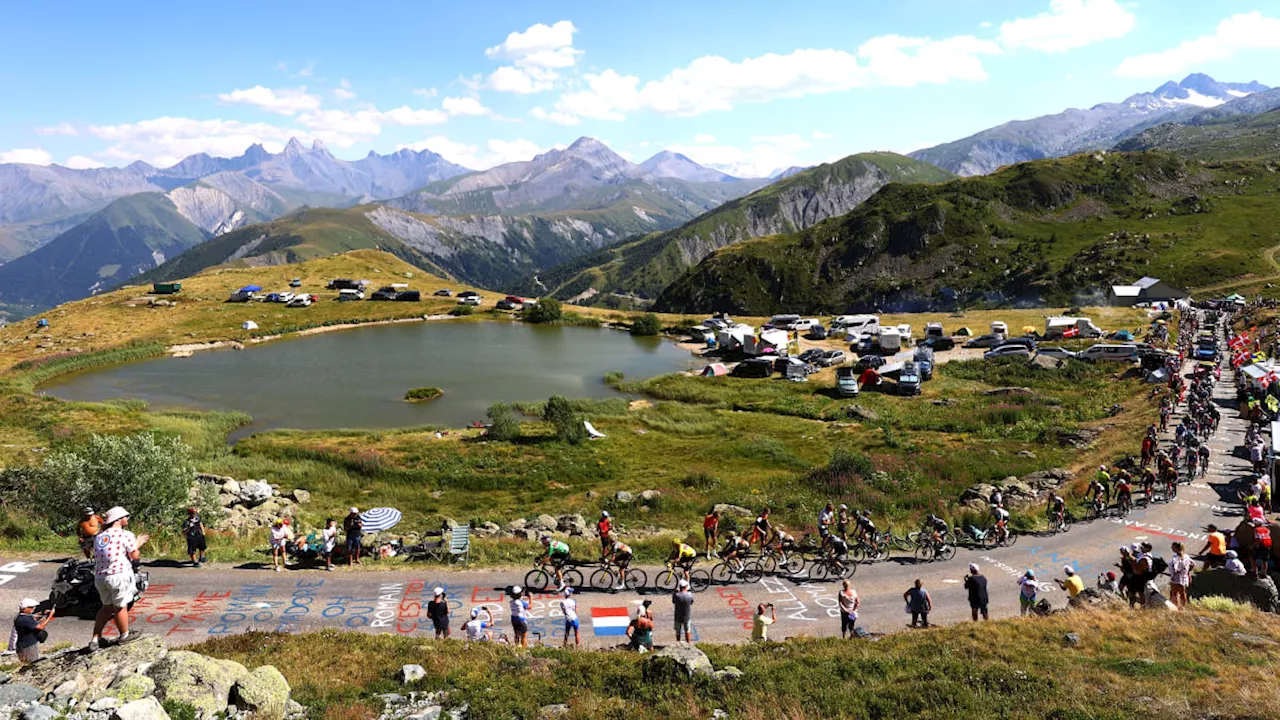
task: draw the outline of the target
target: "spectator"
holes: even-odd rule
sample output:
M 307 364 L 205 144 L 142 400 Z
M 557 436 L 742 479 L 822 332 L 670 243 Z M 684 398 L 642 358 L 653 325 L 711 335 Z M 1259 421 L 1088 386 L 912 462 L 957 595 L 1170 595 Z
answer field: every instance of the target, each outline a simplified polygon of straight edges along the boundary
M 95 513 L 92 507 L 85 507 L 82 512 L 82 519 L 77 526 L 77 534 L 80 548 L 85 558 L 89 560 L 93 555 L 94 539 L 101 529 L 102 525 L 102 518 Z
M 776 622 L 776 609 L 772 603 L 758 604 L 756 616 L 754 616 L 752 634 L 752 641 L 757 642 L 768 642 L 768 627 Z M 769 612 L 769 617 L 765 617 L 766 608 Z
M 1269 523 L 1263 518 L 1256 518 L 1252 521 L 1253 525 L 1254 574 L 1258 577 L 1264 577 L 1268 575 L 1269 562 L 1272 550 L 1272 541 Z
M 323 539 L 322 551 L 326 564 L 326 571 L 333 571 L 334 567 L 332 560 L 333 551 L 335 551 L 338 532 L 336 521 L 332 518 L 327 518 L 325 527 L 322 531 L 322 541 Z
M 627 629 L 627 634 L 630 640 L 629 649 L 639 652 L 650 652 L 653 648 L 652 634 L 653 626 L 653 621 L 646 606 L 637 607 L 635 615 Z
M 964 586 L 968 593 L 968 599 L 971 610 L 972 620 L 976 622 L 981 614 L 982 620 L 989 620 L 988 604 L 989 600 L 987 585 L 987 578 L 981 574 L 979 566 L 972 562 L 969 566 L 969 573 L 964 580 Z
M 691 642 L 691 625 L 692 607 L 694 603 L 694 596 L 690 590 L 689 582 L 682 578 L 678 584 L 676 592 L 672 596 L 672 601 L 674 608 L 674 621 L 676 641 L 680 643 L 683 633 L 683 638 L 686 643 Z
M 1233 550 L 1229 550 L 1226 554 L 1226 558 L 1225 569 L 1234 576 L 1243 576 L 1248 573 L 1242 561 L 1238 557 L 1237 552 Z
M 114 621 L 119 633 L 118 643 L 128 643 L 140 633 L 130 633 L 129 626 L 128 607 L 135 600 L 136 592 L 133 563 L 140 558 L 140 548 L 150 539 L 146 534 L 137 537 L 127 529 L 130 514 L 122 507 L 116 506 L 108 510 L 103 520 L 105 529 L 96 536 L 94 541 L 95 585 L 103 604 L 96 616 L 91 641 L 86 649 L 91 653 L 100 647 L 100 638 L 108 622 Z
M 718 544 L 718 532 L 720 515 L 718 511 L 713 508 L 704 516 L 704 540 L 706 557 L 709 559 L 716 553 L 716 548 Z
M 270 550 L 273 563 L 273 567 L 276 572 L 281 572 L 283 569 L 282 565 L 287 563 L 287 553 L 289 541 L 292 535 L 289 527 L 283 519 L 275 519 L 270 530 Z
M 1024 616 L 1029 612 L 1033 611 L 1040 586 L 1036 580 L 1033 570 L 1028 570 L 1018 581 L 1020 592 L 1020 615 Z
M 32 663 L 40 658 L 39 645 L 47 639 L 46 627 L 52 620 L 55 612 L 53 608 L 43 613 L 35 613 L 40 601 L 28 597 L 19 602 L 19 612 L 14 621 L 14 639 L 12 647 L 21 663 Z
M 842 638 L 856 638 L 856 631 L 857 611 L 860 606 L 860 598 L 847 578 L 842 583 L 842 590 L 838 596 L 838 604 L 841 615 L 841 628 Z
M 359 514 L 358 508 L 352 506 L 348 515 L 343 522 L 343 529 L 346 535 L 346 547 L 348 555 L 349 567 L 353 564 L 360 564 L 359 558 L 363 534 L 363 521 Z
M 1055 579 L 1060 588 L 1064 590 L 1068 593 L 1068 603 L 1073 606 L 1080 606 L 1079 595 L 1084 589 L 1084 585 L 1083 580 L 1079 577 L 1071 566 L 1064 566 L 1063 571 L 1067 578 L 1061 580 Z
M 492 627 L 494 623 L 492 612 L 486 607 L 473 607 L 470 613 L 470 620 L 464 624 L 462 628 L 467 641 L 485 641 L 492 640 Z M 481 611 L 485 614 L 486 619 L 482 620 L 480 616 Z
M 903 596 L 906 603 L 906 609 L 912 616 L 910 627 L 918 627 L 929 628 L 928 615 L 932 610 L 931 596 L 923 586 L 922 579 L 916 578 L 913 586 L 906 591 Z
M 1112 593 L 1116 595 L 1122 595 L 1121 589 L 1114 572 L 1109 571 L 1104 574 L 1099 576 L 1097 582 L 1097 586 L 1100 591 Z
M 1214 523 L 1207 526 L 1209 532 L 1205 546 L 1201 550 L 1199 554 L 1205 557 L 1204 570 L 1213 567 L 1220 567 L 1226 564 L 1227 556 L 1227 541 L 1225 536 Z
M 427 604 L 427 613 L 433 624 L 436 639 L 447 639 L 450 635 L 449 619 L 450 613 L 445 591 L 443 587 L 435 587 L 433 591 L 433 599 Z M 331 526 L 334 522 L 331 518 L 329 522 Z
M 196 507 L 189 507 L 187 511 L 188 517 L 184 522 L 182 528 L 186 541 L 188 554 L 193 567 L 201 567 L 206 560 L 207 544 L 204 527 Z
M 1172 543 L 1173 557 L 1169 563 L 1170 585 L 1170 600 L 1180 610 L 1184 609 L 1188 601 L 1188 589 L 1194 567 L 1194 561 L 1185 553 L 1183 543 L 1176 541 Z
M 522 647 L 527 647 L 528 620 L 531 604 L 528 598 L 528 592 L 520 586 L 512 586 L 509 592 L 510 597 L 509 601 L 510 615 L 514 637 L 513 643 Z
M 607 511 L 602 511 L 599 521 L 597 523 L 597 531 L 601 545 L 602 559 L 608 556 L 612 543 L 609 536 L 613 529 L 613 525 L 611 520 L 610 515 Z
M 576 600 L 572 599 L 573 588 L 565 585 L 562 589 L 562 598 L 559 603 L 564 622 L 564 636 L 563 645 L 567 648 L 570 633 L 572 631 L 575 647 L 580 646 L 580 628 Z

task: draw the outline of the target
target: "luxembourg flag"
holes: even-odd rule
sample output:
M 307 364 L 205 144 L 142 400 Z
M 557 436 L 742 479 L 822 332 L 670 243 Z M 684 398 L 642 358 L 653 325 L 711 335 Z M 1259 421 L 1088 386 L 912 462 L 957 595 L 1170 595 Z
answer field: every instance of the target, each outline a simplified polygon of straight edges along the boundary
M 594 635 L 599 636 L 622 636 L 626 634 L 626 630 L 630 622 L 630 614 L 627 607 L 592 607 L 591 612 L 591 617 Z

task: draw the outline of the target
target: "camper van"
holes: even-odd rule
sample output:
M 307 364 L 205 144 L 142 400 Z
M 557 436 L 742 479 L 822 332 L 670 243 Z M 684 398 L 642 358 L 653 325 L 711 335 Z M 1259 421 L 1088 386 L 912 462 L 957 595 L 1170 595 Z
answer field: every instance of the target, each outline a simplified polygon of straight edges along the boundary
M 772 316 L 767 324 L 776 328 L 789 328 L 790 325 L 801 320 L 801 316 L 794 314 L 781 314 Z
M 921 393 L 921 376 L 918 368 L 915 363 L 908 362 L 903 364 L 898 377 L 897 394 L 907 396 L 917 395 Z
M 881 352 L 886 353 L 896 353 L 902 348 L 902 338 L 898 328 L 883 328 L 880 333 L 878 346 Z
M 850 366 L 842 366 L 837 368 L 836 379 L 836 391 L 839 396 L 844 397 L 856 397 L 859 392 L 858 377 L 859 371 L 856 367 Z
M 990 325 L 990 330 L 991 334 L 995 334 L 1002 335 L 1006 337 L 1009 335 L 1009 331 L 1007 323 L 1003 321 L 992 321 Z
M 901 345 L 910 345 L 912 342 L 912 334 L 913 330 L 911 324 L 899 324 L 897 327 L 901 340 Z
M 785 329 L 800 332 L 805 332 L 815 326 L 820 326 L 820 321 L 814 319 L 809 318 L 805 319 L 798 319 L 788 324 Z
M 925 327 L 925 338 L 934 337 L 944 337 L 945 335 L 944 329 L 942 324 L 938 322 L 928 322 Z
M 1139 360 L 1139 349 L 1136 345 L 1120 344 L 1096 344 L 1076 354 L 1078 359 L 1094 362 L 1099 361 L 1132 362 Z
M 833 317 L 831 325 L 833 330 L 842 329 L 846 331 L 846 337 L 878 332 L 879 328 L 879 317 L 872 315 L 844 315 Z
M 1071 328 L 1075 329 L 1073 336 L 1083 338 L 1097 338 L 1103 336 L 1103 331 L 1094 324 L 1089 318 L 1079 317 L 1052 316 L 1046 318 L 1044 339 L 1053 339 L 1062 338 Z

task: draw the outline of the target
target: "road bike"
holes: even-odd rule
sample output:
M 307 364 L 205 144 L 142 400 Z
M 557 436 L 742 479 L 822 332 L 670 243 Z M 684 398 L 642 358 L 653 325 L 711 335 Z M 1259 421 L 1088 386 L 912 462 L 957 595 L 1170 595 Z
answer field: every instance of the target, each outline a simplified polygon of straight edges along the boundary
M 1010 547 L 1017 543 L 1017 536 L 1011 529 L 1006 526 L 1002 531 L 993 526 L 985 530 L 984 535 L 984 544 L 986 548 L 1003 547 Z
M 616 592 L 624 589 L 634 591 L 645 587 L 648 579 L 646 573 L 641 569 L 628 566 L 625 570 L 608 564 L 604 564 L 593 572 L 589 578 L 590 586 L 594 589 L 612 592 Z
M 816 559 L 809 568 L 809 579 L 817 582 L 850 578 L 857 572 L 857 562 L 842 562 L 838 559 L 827 556 L 823 556 Z
M 655 575 L 654 588 L 666 591 L 674 591 L 677 587 L 680 579 L 684 577 L 683 571 L 677 571 L 669 567 Z M 708 571 L 697 568 L 689 569 L 688 578 L 692 592 L 701 592 L 707 589 L 711 581 L 711 575 Z
M 956 549 L 955 545 L 944 538 L 941 542 L 934 541 L 931 536 L 923 536 L 914 551 L 914 557 L 919 562 L 928 562 L 936 560 L 949 560 L 955 555 Z
M 895 535 L 891 529 L 878 534 L 877 543 L 893 550 L 905 552 L 910 552 L 914 550 L 915 543 L 907 538 Z
M 534 569 L 527 573 L 524 579 L 524 587 L 535 592 L 543 592 L 555 585 L 556 581 L 554 567 L 549 567 L 549 562 L 539 558 L 534 560 Z M 580 570 L 571 564 L 567 564 L 561 568 L 561 575 L 563 579 L 563 585 L 575 588 L 584 587 L 584 578 Z
M 866 537 L 861 537 L 856 540 L 856 544 L 850 549 L 850 554 L 855 562 L 862 563 L 871 563 L 882 560 L 886 560 L 890 555 L 890 551 L 888 545 L 883 543 L 876 543 L 874 538 L 869 541 Z
M 748 562 L 739 559 L 732 561 L 724 561 L 714 566 L 710 573 L 711 581 L 721 584 L 726 584 L 737 579 L 749 584 L 754 584 L 761 580 L 764 574 L 758 562 Z M 739 566 L 734 566 L 735 561 Z
M 1067 512 L 1064 510 L 1055 513 L 1051 513 L 1049 518 L 1048 529 L 1050 533 L 1055 533 L 1068 531 L 1073 520 Z

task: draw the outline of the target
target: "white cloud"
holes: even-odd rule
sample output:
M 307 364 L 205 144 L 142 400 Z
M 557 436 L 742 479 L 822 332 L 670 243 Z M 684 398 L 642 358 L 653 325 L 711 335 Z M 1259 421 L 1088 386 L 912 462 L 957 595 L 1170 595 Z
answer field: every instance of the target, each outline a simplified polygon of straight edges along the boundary
M 53 158 L 51 154 L 41 148 L 19 148 L 6 151 L 0 151 L 0 163 L 21 163 L 37 165 L 48 165 L 53 162 Z
M 530 115 L 537 119 L 564 126 L 575 126 L 580 124 L 580 118 L 571 114 L 555 111 L 550 112 L 539 106 L 534 108 L 530 111 Z
M 451 162 L 473 169 L 484 170 L 503 163 L 529 160 L 547 150 L 526 139 L 504 140 L 488 140 L 483 151 L 477 146 L 455 141 L 441 135 L 437 135 L 411 144 L 398 146 L 396 150 L 406 148 L 417 151 L 428 149 L 440 155 Z
M 351 84 L 347 79 L 342 78 L 339 83 L 339 87 L 332 90 L 332 94 L 339 100 L 350 100 L 356 98 L 356 93 L 351 90 Z
M 504 42 L 485 51 L 488 57 L 511 63 L 497 68 L 488 78 L 486 83 L 489 88 L 502 92 L 528 94 L 550 90 L 560 76 L 558 71 L 573 67 L 582 51 L 572 48 L 573 36 L 577 29 L 571 21 L 563 20 L 549 26 L 540 22 L 523 31 L 510 33 Z
M 830 139 L 832 136 L 832 134 L 827 132 L 818 130 L 814 130 L 811 134 L 812 138 L 819 141 Z
M 1117 0 L 1051 0 L 1049 11 L 1029 18 L 1022 18 L 1002 23 L 1000 27 L 999 42 L 1008 49 L 1024 48 L 1050 53 L 1063 52 L 1103 41 L 1121 38 L 1133 30 L 1136 20 L 1133 13 L 1120 5 Z
M 104 163 L 90 157 L 79 155 L 69 157 L 66 162 L 62 163 L 65 167 L 76 169 L 88 169 L 104 167 Z
M 1199 67 L 1208 62 L 1226 59 L 1243 50 L 1280 50 L 1280 19 L 1266 17 L 1259 11 L 1231 15 L 1220 22 L 1213 33 L 1185 41 L 1175 47 L 1163 51 L 1129 57 L 1114 70 L 1117 75 L 1138 78 L 1166 77 Z
M 910 87 L 921 84 L 940 84 L 955 80 L 976 82 L 988 79 L 980 57 L 1002 53 L 998 44 L 970 36 L 961 36 L 938 40 L 891 35 L 869 39 L 853 53 L 831 49 L 799 49 L 785 55 L 769 54 L 736 62 L 717 56 L 704 56 L 658 80 L 642 83 L 638 77 L 622 75 L 611 69 L 584 75 L 585 88 L 562 94 L 555 110 L 581 117 L 619 121 L 629 112 L 648 110 L 671 116 L 696 116 L 707 112 L 729 110 L 739 103 L 756 103 L 871 87 Z
M 218 94 L 218 98 L 224 102 L 248 104 L 270 112 L 286 115 L 293 115 L 299 112 L 318 109 L 321 104 L 320 96 L 307 93 L 305 88 L 275 90 L 258 85 L 251 88 L 234 90 L 229 93 Z
M 447 97 L 442 100 L 442 108 L 449 116 L 494 116 L 493 111 L 482 104 L 476 97 Z
M 795 165 L 806 165 L 797 156 L 797 152 L 810 146 L 799 135 L 756 136 L 746 148 L 725 144 L 668 145 L 667 150 L 683 154 L 698 163 L 738 177 L 766 177 L 774 171 Z
M 699 133 L 694 136 L 693 142 L 700 144 L 708 144 L 713 143 L 717 140 L 714 136 L 706 133 Z
M 52 135 L 75 136 L 80 133 L 74 126 L 67 122 L 61 122 L 52 126 L 36 128 L 35 132 L 40 135 Z
M 88 133 L 112 143 L 100 156 L 123 162 L 143 160 L 162 167 L 172 165 L 188 155 L 201 152 L 224 157 L 236 157 L 253 143 L 262 143 L 268 150 L 279 151 L 290 137 L 296 135 L 302 140 L 311 139 L 305 132 L 264 123 L 247 123 L 231 120 L 199 120 L 177 117 L 163 117 L 134 123 L 88 127 Z

